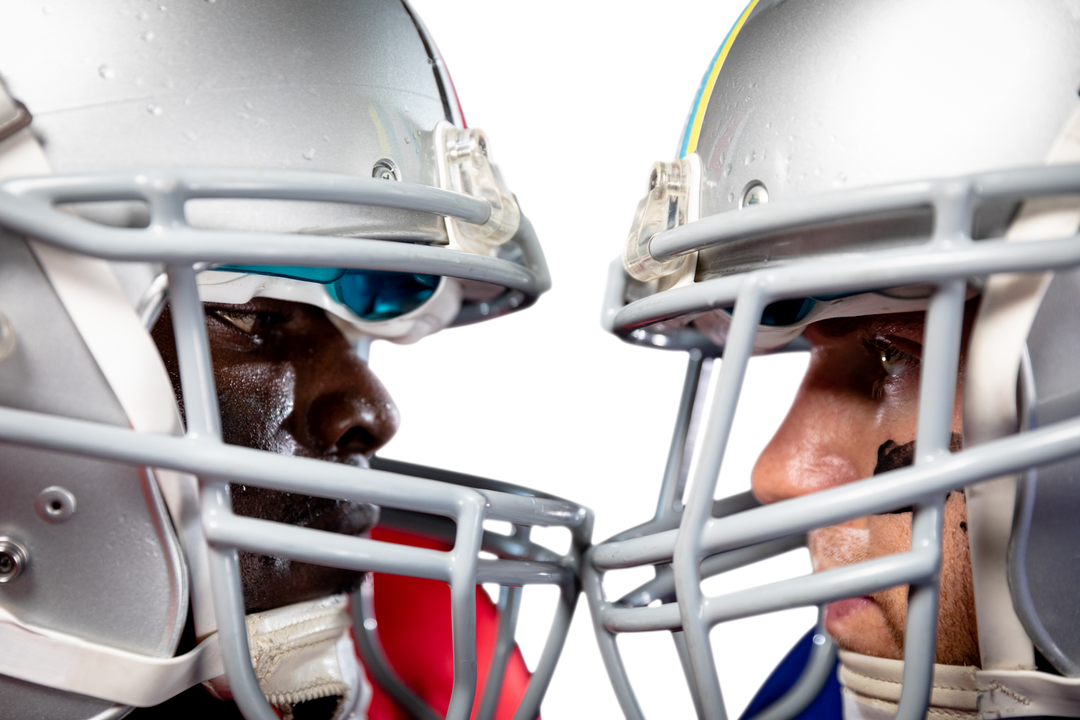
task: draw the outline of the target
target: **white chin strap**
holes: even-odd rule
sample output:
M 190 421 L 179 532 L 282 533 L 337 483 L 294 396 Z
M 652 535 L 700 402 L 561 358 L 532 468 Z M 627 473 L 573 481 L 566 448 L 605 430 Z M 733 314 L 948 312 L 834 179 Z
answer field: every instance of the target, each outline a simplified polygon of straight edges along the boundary
M 337 720 L 348 718 L 365 719 L 372 696 L 372 689 L 358 660 L 351 633 L 352 624 L 347 595 L 342 594 L 248 615 L 246 619 L 250 650 L 255 674 L 268 701 L 280 710 L 283 718 L 291 718 L 294 704 L 331 696 L 341 697 L 332 719 Z M 219 676 L 203 684 L 218 698 L 232 698 L 226 676 Z
M 1030 670 L 982 670 L 973 666 L 952 666 L 935 664 L 930 700 L 925 717 L 929 720 L 985 720 L 1039 716 L 1080 717 L 1080 678 L 1068 678 Z M 903 661 L 883 659 L 846 651 L 840 651 L 839 679 L 842 687 L 843 720 L 892 720 L 896 715 L 902 685 Z
M 902 685 L 903 661 L 883 659 L 846 651 L 840 651 L 839 679 L 842 686 L 842 701 L 844 720 L 892 720 L 896 715 Z M 979 711 L 979 693 L 976 681 L 976 668 L 972 666 L 948 666 L 935 664 L 931 695 L 926 717 L 930 720 L 977 720 L 982 717 Z

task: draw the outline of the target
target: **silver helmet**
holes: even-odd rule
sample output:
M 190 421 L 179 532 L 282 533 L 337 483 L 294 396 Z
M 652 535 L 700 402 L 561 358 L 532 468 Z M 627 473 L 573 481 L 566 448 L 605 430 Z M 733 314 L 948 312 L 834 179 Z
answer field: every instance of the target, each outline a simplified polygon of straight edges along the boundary
M 450 584 L 452 599 L 454 689 L 446 717 L 467 718 L 474 705 L 490 718 L 512 642 L 522 584 L 556 584 L 562 592 L 549 640 L 518 712 L 533 717 L 554 669 L 577 597 L 577 557 L 588 541 L 591 515 L 578 505 L 516 486 L 373 457 L 365 469 L 224 444 L 201 302 L 240 304 L 261 296 L 319 306 L 365 360 L 373 338 L 409 343 L 444 328 L 490 319 L 530 306 L 551 284 L 532 228 L 492 162 L 485 133 L 467 127 L 441 56 L 420 20 L 403 1 L 146 3 L 127 0 L 107 7 L 61 0 L 47 5 L 7 4 L 0 25 L 0 456 L 4 469 L 0 510 L 0 703 L 13 717 L 110 718 L 166 699 L 194 684 L 222 675 L 246 718 L 276 718 L 253 672 L 238 571 L 238 550 L 345 569 L 429 578 Z M 331 533 L 233 514 L 230 483 L 377 505 L 385 526 L 442 538 L 446 551 Z M 475 589 L 481 582 L 503 584 L 498 642 L 485 694 L 477 695 Z M 356 601 L 358 646 L 368 673 L 418 717 L 432 714 L 382 659 L 375 622 Z M 175 333 L 185 422 L 180 421 L 172 384 L 149 332 L 168 301 Z M 533 524 L 569 527 L 574 539 L 565 555 L 529 542 Z M 189 605 L 200 645 L 176 656 Z M 512 523 L 510 536 L 484 529 L 485 520 Z
M 611 264 L 602 323 L 629 343 L 690 352 L 687 378 L 655 518 L 594 547 L 585 561 L 585 587 L 605 663 L 627 718 L 642 717 L 615 641 L 618 633 L 672 631 L 699 717 L 726 717 L 713 655 L 739 650 L 713 646 L 708 632 L 721 622 L 795 607 L 818 606 L 909 585 L 901 640 L 903 663 L 847 654 L 844 662 L 881 673 L 871 690 L 844 680 L 846 697 L 909 720 L 942 703 L 938 687 L 954 678 L 965 689 L 947 710 L 985 717 L 1080 714 L 1080 625 L 1075 610 L 1077 525 L 1062 515 L 1077 504 L 1078 388 L 1070 357 L 1080 338 L 1076 321 L 1080 169 L 1080 14 L 1071 2 L 833 2 L 752 0 L 721 44 L 694 100 L 674 160 L 656 163 L 621 257 Z M 734 495 L 717 485 L 747 365 L 754 355 L 809 348 L 802 333 L 819 321 L 907 312 L 925 313 L 913 464 L 765 505 L 749 493 Z M 911 549 L 801 577 L 719 595 L 703 592 L 702 580 L 800 546 L 815 529 L 904 510 L 913 511 Z M 935 664 L 944 498 L 963 491 L 977 628 L 977 667 L 951 668 Z M 822 624 L 801 681 L 759 717 L 789 718 L 805 709 L 830 675 L 837 649 Z M 604 573 L 655 566 L 656 578 L 617 599 L 604 594 Z M 952 437 L 962 342 L 963 446 Z M 718 368 L 714 394 L 706 400 L 701 372 Z

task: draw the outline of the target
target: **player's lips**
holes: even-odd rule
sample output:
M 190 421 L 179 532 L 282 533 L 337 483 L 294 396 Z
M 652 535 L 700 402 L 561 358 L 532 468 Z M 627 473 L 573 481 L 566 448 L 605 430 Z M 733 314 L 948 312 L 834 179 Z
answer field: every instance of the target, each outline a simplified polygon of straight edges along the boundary
M 239 514 L 304 527 L 350 535 L 357 535 L 369 531 L 378 520 L 378 508 L 370 503 L 366 503 L 310 496 L 251 486 L 239 486 L 233 485 L 234 510 Z M 341 453 L 332 453 L 321 456 L 321 460 L 367 469 L 369 465 L 368 459 L 361 454 Z
M 825 619 L 826 629 L 832 632 L 833 628 L 831 627 L 848 617 L 877 607 L 877 603 L 872 598 L 863 596 L 865 597 L 849 598 L 831 603 L 827 606 Z

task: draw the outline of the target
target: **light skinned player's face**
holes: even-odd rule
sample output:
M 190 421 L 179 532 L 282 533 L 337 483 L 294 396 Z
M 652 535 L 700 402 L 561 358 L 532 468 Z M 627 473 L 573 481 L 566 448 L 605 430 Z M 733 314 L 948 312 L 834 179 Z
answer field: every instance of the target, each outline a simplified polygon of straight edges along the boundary
M 753 491 L 766 504 L 830 488 L 912 463 L 917 426 L 919 382 L 924 316 L 921 312 L 825 320 L 809 326 L 804 334 L 812 346 L 809 367 L 787 417 L 758 460 L 753 473 Z M 964 495 L 956 491 L 947 497 L 944 523 L 937 663 L 977 665 L 979 661 Z M 908 587 L 902 586 L 829 604 L 826 613 L 826 628 L 842 648 L 878 657 L 902 659 Z M 809 533 L 810 554 L 815 572 L 909 550 L 912 512 L 904 511 L 867 517 Z M 963 351 L 952 422 L 954 451 L 961 444 Z M 964 332 L 965 344 L 976 304 L 969 302 Z

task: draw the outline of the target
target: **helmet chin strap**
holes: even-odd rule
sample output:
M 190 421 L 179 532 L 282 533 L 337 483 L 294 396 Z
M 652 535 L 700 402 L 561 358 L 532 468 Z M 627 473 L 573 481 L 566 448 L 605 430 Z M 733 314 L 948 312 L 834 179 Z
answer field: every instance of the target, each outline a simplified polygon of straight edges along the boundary
M 247 615 L 246 622 L 250 649 L 256 677 L 268 701 L 280 710 L 283 718 L 291 718 L 294 704 L 332 696 L 341 698 L 331 720 L 347 718 L 365 719 L 373 691 L 359 662 L 351 632 L 352 622 L 347 595 L 341 594 Z M 219 699 L 232 698 L 227 677 L 223 675 L 202 683 Z
M 896 715 L 902 687 L 903 661 L 879 658 L 847 651 L 840 651 L 839 679 L 842 686 L 842 706 L 845 720 L 892 720 Z M 975 666 L 952 666 L 936 664 L 929 703 L 926 715 L 927 720 L 978 720 L 981 716 L 979 712 L 979 696 Z
M 985 720 L 1039 716 L 1075 717 L 1080 715 L 1080 679 L 1062 677 L 1036 671 L 1008 671 L 980 670 L 973 666 L 955 666 L 935 664 L 930 700 L 925 717 L 929 720 Z M 848 651 L 840 651 L 839 681 L 842 687 L 842 703 L 844 720 L 892 720 L 896 715 L 902 685 L 903 661 L 878 658 Z

